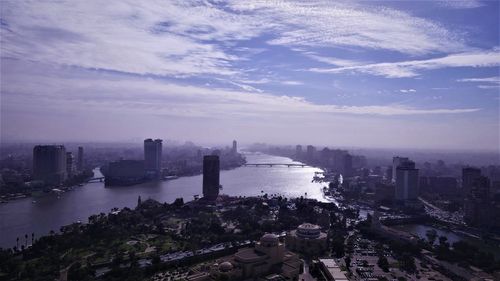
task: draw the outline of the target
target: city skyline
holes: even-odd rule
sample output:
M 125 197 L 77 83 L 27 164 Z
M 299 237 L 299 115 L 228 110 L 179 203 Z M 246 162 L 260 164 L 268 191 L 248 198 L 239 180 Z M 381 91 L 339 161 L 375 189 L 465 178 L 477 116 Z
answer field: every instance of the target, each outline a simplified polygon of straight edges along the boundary
M 245 143 L 255 142 L 326 145 L 350 147 L 499 150 L 499 71 L 500 59 L 498 1 L 348 2 L 303 2 L 257 1 L 233 2 L 149 1 L 141 4 L 123 1 L 104 4 L 92 1 L 45 2 L 3 1 L 1 18 L 1 72 L 2 78 L 1 141 L 128 141 L 154 135 L 165 139 L 194 140 L 198 143 L 212 143 L 235 139 Z

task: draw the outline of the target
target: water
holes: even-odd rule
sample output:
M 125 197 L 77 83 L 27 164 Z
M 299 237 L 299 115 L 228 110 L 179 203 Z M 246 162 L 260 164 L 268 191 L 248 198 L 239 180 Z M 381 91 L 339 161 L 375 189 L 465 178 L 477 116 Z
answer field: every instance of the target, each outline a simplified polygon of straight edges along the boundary
M 139 195 L 143 200 L 150 198 L 163 202 L 171 203 L 177 198 L 182 197 L 186 201 L 192 200 L 194 195 L 202 195 L 202 175 L 178 178 L 170 181 L 151 182 L 133 186 L 105 188 L 103 183 L 90 183 L 61 194 L 59 199 L 57 195 L 49 195 L 39 198 L 29 198 L 12 201 L 6 204 L 0 204 L 0 246 L 5 248 L 15 246 L 16 237 L 20 237 L 20 244 L 24 243 L 24 235 L 28 234 L 30 240 L 33 231 L 36 237 L 48 234 L 51 230 L 58 231 L 60 227 L 79 220 L 85 223 L 90 215 L 102 212 L 107 213 L 113 208 L 135 207 Z M 315 172 L 321 170 L 311 167 L 298 167 L 274 166 L 272 167 L 241 167 L 226 171 L 221 171 L 222 194 L 238 196 L 253 196 L 262 195 L 261 191 L 270 194 L 279 194 L 290 198 L 304 196 L 307 192 L 307 197 L 325 201 L 322 194 L 322 184 L 311 182 Z M 297 163 L 288 158 L 259 154 L 246 154 L 248 163 Z M 37 203 L 32 203 L 33 199 Z

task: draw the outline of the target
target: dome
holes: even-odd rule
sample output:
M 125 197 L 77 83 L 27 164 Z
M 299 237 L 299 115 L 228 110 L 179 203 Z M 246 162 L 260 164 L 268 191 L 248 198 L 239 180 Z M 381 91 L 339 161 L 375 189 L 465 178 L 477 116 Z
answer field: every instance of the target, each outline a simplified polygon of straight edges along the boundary
M 279 244 L 279 240 L 278 236 L 274 234 L 269 233 L 264 235 L 263 235 L 260 240 L 261 243 L 267 246 L 272 246 L 277 245 Z
M 233 265 L 230 262 L 226 261 L 227 262 L 223 262 L 218 266 L 220 267 L 218 267 L 220 271 L 225 272 L 231 271 L 233 269 Z
M 321 227 L 317 225 L 308 223 L 304 223 L 304 224 L 299 225 L 297 229 L 297 236 L 301 237 L 302 238 L 313 238 L 311 239 L 318 238 L 320 235 Z

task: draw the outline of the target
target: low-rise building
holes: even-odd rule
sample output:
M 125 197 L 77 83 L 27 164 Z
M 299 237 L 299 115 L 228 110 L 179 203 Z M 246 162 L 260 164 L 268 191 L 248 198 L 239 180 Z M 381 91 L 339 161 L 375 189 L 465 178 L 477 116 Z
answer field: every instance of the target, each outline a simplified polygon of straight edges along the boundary
M 307 255 L 319 255 L 326 251 L 327 247 L 327 234 L 321 231 L 321 227 L 317 225 L 308 223 L 304 223 L 296 227 L 298 228 L 287 233 L 286 240 L 286 244 L 288 249 Z

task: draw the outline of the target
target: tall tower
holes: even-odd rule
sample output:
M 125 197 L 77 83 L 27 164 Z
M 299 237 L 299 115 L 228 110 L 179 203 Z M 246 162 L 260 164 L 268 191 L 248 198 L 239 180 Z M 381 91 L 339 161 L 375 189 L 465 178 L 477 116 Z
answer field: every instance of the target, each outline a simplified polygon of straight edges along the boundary
M 407 161 L 397 167 L 396 171 L 397 175 L 396 175 L 395 198 L 397 200 L 413 200 L 417 199 L 419 191 L 418 188 L 418 169 L 415 168 L 415 163 L 411 161 Z
M 82 171 L 83 169 L 83 159 L 84 155 L 83 157 L 84 150 L 83 152 L 83 147 L 79 146 L 78 148 L 77 163 L 77 169 L 78 171 Z
M 65 181 L 67 177 L 66 160 L 66 151 L 64 146 L 60 145 L 36 145 L 33 150 L 33 173 L 34 179 L 43 181 L 47 184 L 58 185 Z
M 462 169 L 462 187 L 463 195 L 468 197 L 471 193 L 473 186 L 476 182 L 481 176 L 481 170 L 477 168 L 469 167 L 467 167 Z
M 410 161 L 409 158 L 405 157 L 403 157 L 395 156 L 394 158 L 393 156 L 392 174 L 392 180 L 393 184 L 395 181 L 396 183 L 397 175 L 396 171 L 398 167 L 399 166 L 405 162 Z
M 220 170 L 219 157 L 216 155 L 208 155 L 203 157 L 203 197 L 208 200 L 213 201 L 217 198 L 219 194 L 220 182 Z
M 145 139 L 144 142 L 144 148 L 145 170 L 147 175 L 151 177 L 156 177 L 160 176 L 161 169 L 162 155 L 162 139 Z
M 299 158 L 302 156 L 302 146 L 300 145 L 296 145 L 296 150 L 295 155 L 298 159 Z

